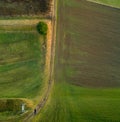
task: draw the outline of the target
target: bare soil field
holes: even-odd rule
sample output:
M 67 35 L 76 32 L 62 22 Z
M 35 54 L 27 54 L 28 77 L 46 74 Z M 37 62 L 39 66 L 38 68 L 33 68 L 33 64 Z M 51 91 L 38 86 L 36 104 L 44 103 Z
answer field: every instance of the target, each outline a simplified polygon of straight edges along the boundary
M 63 6 L 58 6 L 59 12 L 58 20 L 57 41 L 56 50 L 55 79 L 57 81 L 67 81 L 70 83 L 82 86 L 101 87 L 113 87 L 120 86 L 120 55 L 119 57 L 120 51 L 120 41 L 119 43 L 120 37 L 120 10 L 108 7 L 103 6 L 82 0 L 81 1 L 77 0 L 72 0 L 71 2 L 67 2 L 67 0 L 62 0 L 58 2 Z
M 0 0 L 0 17 L 3 16 L 1 17 L 6 16 L 16 16 L 29 15 L 27 16 L 32 15 L 42 15 L 49 14 L 49 13 L 51 9 L 51 1 L 53 0 Z

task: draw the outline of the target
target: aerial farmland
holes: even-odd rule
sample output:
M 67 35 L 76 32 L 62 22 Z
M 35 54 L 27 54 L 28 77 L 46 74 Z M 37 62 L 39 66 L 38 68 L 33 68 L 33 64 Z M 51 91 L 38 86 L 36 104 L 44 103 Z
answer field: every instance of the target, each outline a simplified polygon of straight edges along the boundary
M 0 122 L 119 122 L 120 120 L 120 45 L 120 4 L 119 0 L 42 0 L 1 0 L 0 3 Z

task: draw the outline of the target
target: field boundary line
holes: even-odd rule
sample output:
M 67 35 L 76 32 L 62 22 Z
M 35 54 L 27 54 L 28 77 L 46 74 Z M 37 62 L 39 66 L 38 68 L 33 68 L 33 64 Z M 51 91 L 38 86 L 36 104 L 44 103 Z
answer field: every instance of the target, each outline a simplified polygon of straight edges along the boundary
M 120 9 L 120 7 L 116 7 L 112 5 L 106 4 L 100 2 L 89 0 L 85 0 L 88 2 L 95 3 L 93 4 L 98 4 L 103 6 L 112 8 L 116 9 Z
M 34 25 L 41 21 L 47 22 L 46 23 L 50 21 L 49 19 L 26 19 L 22 20 L 16 19 L 14 20 L 0 20 L 0 26 L 14 26 L 27 25 Z

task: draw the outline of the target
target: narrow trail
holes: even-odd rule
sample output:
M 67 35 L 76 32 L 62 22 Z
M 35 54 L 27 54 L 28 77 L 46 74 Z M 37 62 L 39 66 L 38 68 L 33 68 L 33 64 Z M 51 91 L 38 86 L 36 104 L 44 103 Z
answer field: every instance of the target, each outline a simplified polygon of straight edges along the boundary
M 46 58 L 49 58 L 49 62 L 47 67 L 49 67 L 49 71 L 48 86 L 44 96 L 37 106 L 36 105 L 36 110 L 38 114 L 45 105 L 47 101 L 48 97 L 49 96 L 52 85 L 52 84 L 54 80 L 53 75 L 54 77 L 54 64 L 55 50 L 56 34 L 56 17 L 57 19 L 56 15 L 57 9 L 56 11 L 57 7 L 57 0 L 53 0 L 52 6 L 51 21 L 51 31 L 52 29 L 51 34 L 52 38 L 51 36 L 51 42 L 49 46 L 52 46 L 48 48 L 50 48 L 49 57 Z M 29 122 L 31 118 L 32 119 L 34 116 L 34 111 L 28 115 L 24 120 L 24 122 Z

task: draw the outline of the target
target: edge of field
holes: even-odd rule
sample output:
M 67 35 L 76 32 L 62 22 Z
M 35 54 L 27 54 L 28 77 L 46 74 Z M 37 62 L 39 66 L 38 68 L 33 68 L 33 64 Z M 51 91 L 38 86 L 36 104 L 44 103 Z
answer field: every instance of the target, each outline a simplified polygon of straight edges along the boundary
M 120 7 L 114 6 L 115 5 L 106 4 L 104 3 L 91 0 L 85 0 L 89 2 L 98 4 L 103 6 L 110 7 L 116 9 L 120 9 Z

